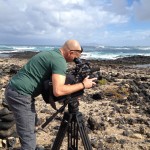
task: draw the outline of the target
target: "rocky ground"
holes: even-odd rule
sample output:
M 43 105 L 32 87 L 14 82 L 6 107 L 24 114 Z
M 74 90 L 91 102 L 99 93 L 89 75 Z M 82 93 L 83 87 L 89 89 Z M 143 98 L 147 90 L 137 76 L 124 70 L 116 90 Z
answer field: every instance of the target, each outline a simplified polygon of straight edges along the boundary
M 90 89 L 84 91 L 84 95 L 80 97 L 79 102 L 79 110 L 82 114 L 86 127 L 86 131 L 91 141 L 93 150 L 149 150 L 150 148 L 150 65 L 150 57 L 136 56 L 138 57 L 132 57 L 110 61 L 102 61 L 90 60 L 91 66 L 96 66 L 100 68 L 100 74 L 102 77 L 98 82 L 96 86 Z M 17 135 L 15 133 L 15 123 L 9 118 L 5 116 L 12 113 L 6 107 L 4 96 L 4 92 L 6 85 L 11 77 L 26 63 L 28 59 L 25 54 L 24 58 L 20 58 L 16 56 L 11 58 L 0 58 L 0 120 L 1 124 L 4 122 L 9 122 L 10 127 L 7 129 L 0 129 L 0 146 L 2 150 L 7 149 L 5 148 L 13 145 L 14 149 L 17 149 L 19 146 Z M 48 124 L 44 129 L 41 129 L 41 125 L 45 122 L 45 119 L 53 115 L 56 111 L 48 104 L 44 102 L 41 96 L 36 97 L 36 109 L 38 116 L 38 121 L 36 125 L 37 135 L 37 144 L 48 150 L 50 150 L 56 136 L 64 113 L 58 114 L 53 121 Z M 67 138 L 65 137 L 61 146 L 61 150 L 66 150 Z M 84 150 L 81 138 L 79 136 L 79 150 Z M 4 108 L 7 109 L 7 113 L 3 116 L 2 113 Z M 57 108 L 61 107 L 63 103 L 56 103 Z M 138 64 L 149 64 L 143 67 L 136 65 Z M 70 63 L 69 68 L 71 68 L 74 66 Z M 67 111 L 67 106 L 64 110 Z

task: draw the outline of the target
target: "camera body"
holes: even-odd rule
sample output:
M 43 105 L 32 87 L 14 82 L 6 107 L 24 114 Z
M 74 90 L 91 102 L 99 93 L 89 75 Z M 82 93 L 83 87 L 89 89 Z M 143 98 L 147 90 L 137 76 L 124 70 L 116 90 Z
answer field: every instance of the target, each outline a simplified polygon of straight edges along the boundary
M 83 81 L 85 77 L 86 78 L 88 75 L 89 77 L 90 78 L 95 78 L 100 79 L 101 77 L 100 72 L 100 68 L 98 67 L 92 68 L 89 62 L 87 61 L 83 62 L 81 59 L 75 58 L 74 61 L 76 65 L 76 67 L 70 71 L 70 74 L 74 76 L 75 80 L 75 83 L 78 83 Z

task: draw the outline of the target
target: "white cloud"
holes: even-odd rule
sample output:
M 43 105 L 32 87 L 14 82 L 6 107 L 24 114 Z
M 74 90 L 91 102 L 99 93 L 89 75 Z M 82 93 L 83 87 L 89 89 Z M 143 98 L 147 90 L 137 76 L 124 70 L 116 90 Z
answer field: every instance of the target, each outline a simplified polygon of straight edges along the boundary
M 145 21 L 150 21 L 150 0 L 142 0 L 138 1 L 135 1 L 133 7 L 133 11 L 134 11 L 137 18 L 137 19 Z
M 125 30 L 127 31 L 117 32 L 118 33 L 111 31 L 106 31 L 102 33 L 103 37 L 103 43 L 101 44 L 111 45 L 109 46 L 114 45 L 111 43 L 115 43 L 115 45 L 124 46 L 128 45 L 131 46 L 145 46 L 143 45 L 149 46 L 150 40 L 150 30 L 142 31 L 144 30 L 133 30 L 135 31 Z
M 65 0 L 63 1 L 59 0 L 55 0 L 55 4 L 52 0 L 47 1 L 33 0 L 31 1 L 27 0 L 22 2 L 22 1 L 18 2 L 17 0 L 12 1 L 1 1 L 1 5 L 0 3 L 1 8 L 4 8 L 3 10 L 1 9 L 1 19 L 3 15 L 3 23 L 7 23 L 5 25 L 6 28 L 7 24 L 11 24 L 13 28 L 15 25 L 16 27 L 20 26 L 20 21 L 22 24 L 22 26 L 28 26 L 30 31 L 30 27 L 33 31 L 33 26 L 36 30 L 40 30 L 44 28 L 48 29 L 48 25 L 54 27 L 58 28 L 56 27 L 63 26 L 69 28 L 82 28 L 81 24 L 85 27 L 91 28 L 97 24 L 102 25 L 106 25 L 110 23 L 122 23 L 122 21 L 124 17 L 126 22 L 126 18 L 123 16 L 118 15 L 108 11 L 103 10 L 100 6 L 96 7 L 92 7 L 87 4 L 85 0 Z M 32 28 L 31 28 L 31 24 L 32 24 Z
M 12 36 L 17 41 L 19 38 L 19 42 L 23 41 L 30 42 L 39 41 L 41 44 L 51 40 L 54 41 L 58 41 L 65 40 L 69 38 L 75 38 L 81 40 L 79 41 L 88 42 L 92 41 L 97 42 L 104 42 L 103 38 L 113 36 L 110 34 L 117 34 L 112 31 L 107 31 L 107 27 L 117 25 L 118 27 L 124 24 L 127 24 L 130 20 L 129 12 L 129 8 L 127 5 L 127 0 L 100 0 L 102 1 L 96 0 L 95 1 L 89 0 L 55 0 L 55 2 L 52 0 L 47 0 L 43 1 L 39 0 L 24 0 L 20 1 L 16 0 L 1 0 L 0 3 L 0 40 L 6 42 L 11 40 Z M 150 2 L 145 0 L 142 1 L 143 4 L 140 9 L 138 3 L 134 3 L 133 8 L 135 10 L 142 9 L 146 7 L 145 4 Z M 114 38 L 118 38 L 115 35 Z
M 111 0 L 111 3 L 110 3 L 104 7 L 110 11 L 112 11 L 112 12 L 117 14 L 124 15 L 128 14 L 127 0 Z

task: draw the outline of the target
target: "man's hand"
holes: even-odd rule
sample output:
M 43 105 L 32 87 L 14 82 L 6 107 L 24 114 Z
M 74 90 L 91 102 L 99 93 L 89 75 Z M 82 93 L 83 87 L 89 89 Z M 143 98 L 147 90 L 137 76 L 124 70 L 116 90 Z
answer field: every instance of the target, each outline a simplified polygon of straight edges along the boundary
M 85 87 L 86 89 L 87 87 L 87 89 L 92 87 L 93 86 L 97 84 L 93 81 L 98 79 L 96 78 L 91 78 L 90 80 L 88 75 L 83 81 L 83 83 Z

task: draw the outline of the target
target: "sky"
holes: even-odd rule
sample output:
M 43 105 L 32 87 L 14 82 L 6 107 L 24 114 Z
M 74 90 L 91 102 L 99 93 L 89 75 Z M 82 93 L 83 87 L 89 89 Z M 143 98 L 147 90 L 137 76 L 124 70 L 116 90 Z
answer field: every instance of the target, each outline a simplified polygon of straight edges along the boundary
M 30 45 L 59 45 L 63 43 L 69 39 L 75 39 L 79 41 L 82 45 L 94 45 L 117 46 L 150 46 L 150 0 L 54 0 L 19 0 L 0 0 L 0 44 L 7 44 Z

